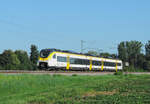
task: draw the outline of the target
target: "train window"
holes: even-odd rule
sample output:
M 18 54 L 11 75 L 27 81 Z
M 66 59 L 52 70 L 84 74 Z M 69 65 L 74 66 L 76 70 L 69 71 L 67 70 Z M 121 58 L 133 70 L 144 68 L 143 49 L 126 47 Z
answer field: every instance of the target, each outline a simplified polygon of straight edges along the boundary
M 89 60 L 83 59 L 82 60 L 82 64 L 84 65 L 88 65 L 89 64 L 88 61 Z
M 102 63 L 103 62 L 99 61 L 99 65 L 102 65 Z
M 97 66 L 97 61 L 92 61 L 92 64 L 96 66 Z
M 42 50 L 40 53 L 40 57 L 45 58 L 49 56 L 50 52 L 51 51 L 46 50 Z
M 82 64 L 82 60 L 80 59 L 75 59 L 75 64 Z
M 90 61 L 85 59 L 82 60 L 84 61 L 82 61 L 84 65 L 90 65 Z
M 92 65 L 95 65 L 95 61 L 92 61 Z
M 81 63 L 82 65 L 86 65 L 84 59 L 81 59 Z
M 70 64 L 76 64 L 85 65 L 89 65 L 90 64 L 89 60 L 76 58 L 70 58 Z
M 104 66 L 107 66 L 107 62 L 104 62 Z
M 117 63 L 118 66 L 121 66 L 121 63 Z
M 60 62 L 67 62 L 67 58 L 66 57 L 58 56 L 57 57 L 57 61 Z
M 74 58 L 70 58 L 70 64 L 75 64 L 75 59 Z
M 104 62 L 104 66 L 109 66 L 113 67 L 116 66 L 116 63 L 110 62 Z
M 101 65 L 101 61 L 92 61 L 92 64 L 96 66 L 100 66 Z
M 56 58 L 56 54 L 54 54 L 53 56 L 54 60 Z

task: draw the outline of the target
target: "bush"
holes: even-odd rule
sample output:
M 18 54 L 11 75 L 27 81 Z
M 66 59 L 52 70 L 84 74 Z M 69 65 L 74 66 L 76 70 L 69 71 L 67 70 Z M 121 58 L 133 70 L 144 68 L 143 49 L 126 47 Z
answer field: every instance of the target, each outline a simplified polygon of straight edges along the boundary
M 117 71 L 119 72 L 115 72 L 114 75 L 123 75 L 123 72 L 121 71 Z
M 72 76 L 79 76 L 76 74 L 72 74 Z

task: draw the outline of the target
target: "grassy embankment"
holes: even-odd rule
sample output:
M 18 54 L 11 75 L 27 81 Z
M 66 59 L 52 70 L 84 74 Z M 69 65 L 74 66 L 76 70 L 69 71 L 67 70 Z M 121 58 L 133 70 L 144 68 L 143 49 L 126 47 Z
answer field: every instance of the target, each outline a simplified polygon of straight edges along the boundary
M 2 75 L 1 73 L 0 78 L 0 104 L 94 104 L 145 104 L 143 103 L 148 104 L 150 103 L 150 76 L 146 75 L 124 75 L 118 76 L 120 75 L 114 76 L 116 75 L 94 76 L 75 76 L 77 75 L 70 76 L 66 76 L 56 75 L 52 76 L 48 75 Z

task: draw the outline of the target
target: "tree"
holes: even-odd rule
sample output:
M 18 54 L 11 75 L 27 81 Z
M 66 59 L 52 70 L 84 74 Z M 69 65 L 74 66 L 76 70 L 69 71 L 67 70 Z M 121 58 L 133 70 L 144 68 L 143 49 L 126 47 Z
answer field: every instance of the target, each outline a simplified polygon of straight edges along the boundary
M 31 49 L 30 58 L 31 62 L 35 65 L 37 64 L 39 53 L 37 47 L 38 46 L 32 45 L 31 44 Z
M 145 48 L 146 54 L 146 59 L 150 61 L 150 39 L 147 44 L 146 42 Z
M 128 61 L 130 65 L 134 67 L 138 67 L 138 57 L 141 53 L 141 50 L 143 49 L 141 49 L 143 45 L 141 42 L 137 41 L 125 41 L 127 42 L 122 42 L 118 45 L 118 49 L 119 57 L 122 61 L 123 59 L 123 62 Z
M 15 53 L 20 61 L 20 63 L 19 68 L 23 70 L 32 70 L 32 64 L 30 60 L 26 51 L 20 50 L 16 50 Z
M 95 51 L 91 50 L 90 52 L 89 50 L 87 54 L 94 56 L 98 56 L 98 53 Z
M 110 54 L 110 57 L 113 58 L 118 58 L 117 54 Z
M 127 50 L 126 46 L 126 42 L 121 42 L 118 46 L 118 50 L 119 58 L 124 62 L 128 61 Z
M 137 60 L 137 67 L 142 68 L 144 68 L 144 65 L 146 61 L 145 55 L 141 53 L 141 54 L 138 55 Z
M 2 54 L 0 54 L 0 70 L 3 69 L 4 69 L 4 67 L 6 64 L 6 62 Z
M 0 64 L 1 68 L 5 68 L 3 67 L 6 66 L 7 62 L 7 60 L 4 56 L 3 58 L 3 54 L 0 54 Z
M 144 69 L 150 71 L 150 61 L 146 61 L 144 64 Z
M 102 52 L 104 53 L 100 53 L 100 57 L 109 58 L 112 56 L 107 52 Z
M 133 64 L 133 67 L 138 67 L 137 60 L 138 62 L 138 57 L 141 53 L 142 48 L 141 50 L 142 47 L 142 43 L 138 41 L 131 41 L 126 43 L 127 45 L 127 51 L 129 58 L 129 62 L 132 66 Z
M 18 66 L 20 63 L 19 59 L 18 59 L 16 54 L 11 50 L 5 50 L 0 56 L 1 60 L 0 61 L 1 66 L 8 70 L 18 69 Z

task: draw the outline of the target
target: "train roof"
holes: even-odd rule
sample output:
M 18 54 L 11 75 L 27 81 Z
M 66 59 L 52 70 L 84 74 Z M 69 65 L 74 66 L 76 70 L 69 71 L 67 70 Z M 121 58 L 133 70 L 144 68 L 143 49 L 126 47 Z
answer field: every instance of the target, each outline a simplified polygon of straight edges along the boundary
M 63 50 L 52 48 L 50 49 L 43 49 L 41 50 L 45 50 L 53 52 L 60 52 L 69 53 L 81 55 L 91 56 L 99 58 L 104 58 L 111 59 L 115 59 L 120 60 L 118 58 L 104 57 L 97 56 L 86 53 L 80 53 L 72 51 L 67 50 Z

